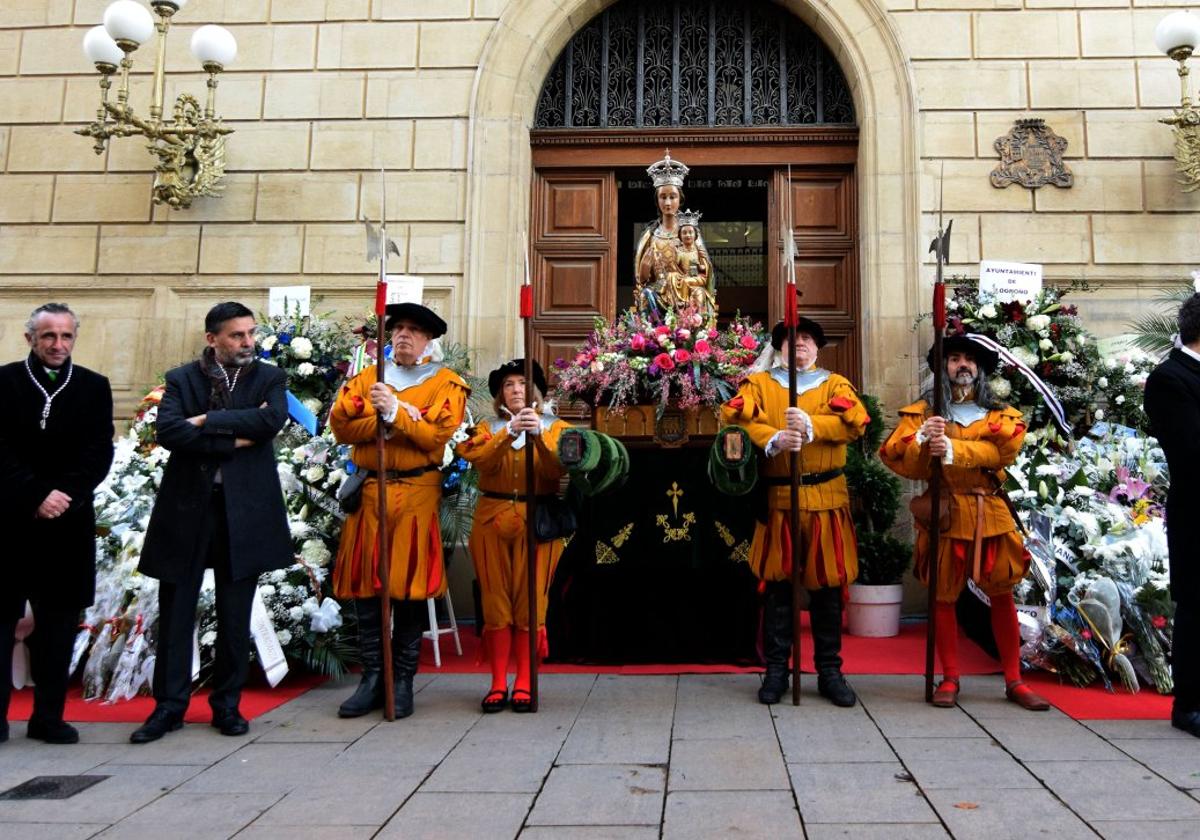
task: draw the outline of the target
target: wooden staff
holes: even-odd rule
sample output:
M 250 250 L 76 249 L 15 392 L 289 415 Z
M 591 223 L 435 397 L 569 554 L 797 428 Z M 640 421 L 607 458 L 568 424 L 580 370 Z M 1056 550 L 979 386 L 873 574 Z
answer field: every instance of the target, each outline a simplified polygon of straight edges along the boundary
M 925 701 L 931 703 L 933 699 L 934 681 L 939 547 L 941 532 L 940 516 L 942 487 L 942 459 L 930 457 L 929 493 L 931 506 L 929 530 L 929 544 L 926 559 L 929 566 L 927 580 L 928 619 L 925 658 Z M 939 219 L 938 236 L 931 245 L 931 250 L 936 251 L 937 263 L 933 297 L 933 314 L 934 340 L 932 352 L 933 394 L 932 414 L 942 418 L 944 411 L 943 388 L 944 375 L 943 336 L 946 322 L 943 265 L 948 256 L 949 226 L 942 232 Z
M 526 431 L 525 454 L 527 573 L 527 589 L 529 636 L 530 687 L 530 711 L 536 713 L 539 705 L 538 680 L 538 607 L 536 518 L 535 435 Z M 521 288 L 520 313 L 524 329 L 524 353 L 525 407 L 533 407 L 535 388 L 533 372 L 533 318 L 534 310 L 527 237 L 523 237 L 524 253 L 524 281 Z
M 801 694 L 801 657 L 802 610 L 799 593 L 802 588 L 803 536 L 800 518 L 800 504 L 799 481 L 801 454 L 798 450 L 789 454 L 789 482 L 790 496 L 789 523 L 791 535 L 791 575 L 793 634 L 792 657 L 792 704 L 799 707 Z M 796 349 L 798 314 L 798 291 L 796 286 L 794 228 L 790 189 L 791 181 L 789 164 L 784 194 L 786 226 L 784 254 L 786 258 L 785 321 L 788 332 L 788 358 L 789 408 L 797 405 L 797 374 Z

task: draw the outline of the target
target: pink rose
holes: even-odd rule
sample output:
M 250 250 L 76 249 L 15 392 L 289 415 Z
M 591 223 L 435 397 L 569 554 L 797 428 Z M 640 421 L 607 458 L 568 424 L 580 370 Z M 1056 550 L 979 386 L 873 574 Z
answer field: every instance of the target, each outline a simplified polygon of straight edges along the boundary
M 743 334 L 739 340 L 741 347 L 750 350 L 757 349 L 758 343 L 753 335 L 746 333 L 748 334 Z
M 575 358 L 574 363 L 577 365 L 584 366 L 590 363 L 590 359 L 586 353 L 579 353 Z
M 675 369 L 675 363 L 667 353 L 660 353 L 654 360 L 654 364 L 658 366 L 660 370 L 667 371 Z
M 684 364 L 690 361 L 692 355 L 686 349 L 680 348 L 675 350 L 674 355 L 674 360 L 680 364 Z
M 669 327 L 664 325 L 660 325 L 654 328 L 654 332 L 658 335 L 667 335 L 670 331 Z
M 644 336 L 639 333 L 636 333 L 631 336 L 629 343 L 632 350 L 640 351 L 644 349 L 646 345 L 646 340 Z
M 688 340 L 691 336 L 691 332 L 686 329 L 680 329 L 676 331 L 676 336 L 678 340 L 684 341 Z
M 706 340 L 702 339 L 696 342 L 694 346 L 695 352 L 700 355 L 708 355 L 711 351 L 711 346 Z

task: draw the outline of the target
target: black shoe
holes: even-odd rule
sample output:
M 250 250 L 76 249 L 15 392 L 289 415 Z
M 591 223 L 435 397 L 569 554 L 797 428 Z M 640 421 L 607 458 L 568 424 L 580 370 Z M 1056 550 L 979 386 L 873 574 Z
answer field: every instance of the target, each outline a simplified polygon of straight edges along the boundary
M 211 726 L 219 730 L 222 735 L 229 736 L 241 736 L 247 734 L 249 727 L 249 722 L 235 709 L 218 712 L 214 709 Z
M 851 707 L 856 704 L 857 698 L 855 693 L 845 680 L 843 675 L 839 672 L 830 672 L 818 674 L 818 693 L 832 702 L 835 706 L 844 707 Z
M 165 734 L 181 729 L 183 724 L 183 717 L 181 713 L 172 712 L 161 708 L 156 708 L 143 725 L 130 735 L 130 742 L 136 744 L 145 744 L 161 739 Z
M 0 723 L 0 743 L 8 741 L 9 737 L 9 724 L 5 721 Z
M 1173 711 L 1171 718 L 1171 725 L 1175 728 L 1179 729 L 1195 737 L 1200 737 L 1200 711 L 1180 712 Z
M 49 722 L 35 718 L 31 718 L 28 723 L 27 732 L 27 737 L 51 744 L 74 744 L 79 742 L 79 732 L 71 725 L 61 720 Z
M 764 675 L 763 682 L 758 692 L 758 699 L 760 703 L 770 705 L 779 703 L 790 687 L 789 675 L 786 670 L 773 670 L 770 665 Z
M 414 706 L 412 678 L 407 676 L 395 678 L 394 685 L 394 715 L 397 720 L 411 716 L 414 711 Z
M 382 676 L 379 670 L 364 670 L 359 684 L 354 693 L 339 706 L 338 713 L 339 718 L 351 718 L 363 716 L 371 711 L 381 709 L 384 704 L 384 694 Z

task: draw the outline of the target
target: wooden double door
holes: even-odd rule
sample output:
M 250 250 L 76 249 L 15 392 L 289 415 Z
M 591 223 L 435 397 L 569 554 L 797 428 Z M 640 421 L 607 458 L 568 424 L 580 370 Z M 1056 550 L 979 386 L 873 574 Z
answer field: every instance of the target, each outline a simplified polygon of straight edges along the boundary
M 696 194 L 704 197 L 702 228 L 718 269 L 715 290 L 723 319 L 733 314 L 733 306 L 762 319 L 768 329 L 783 312 L 785 235 L 792 235 L 796 248 L 795 268 L 802 312 L 823 325 L 829 340 L 819 362 L 860 384 L 861 350 L 857 191 L 855 176 L 857 133 L 852 129 L 794 129 L 784 132 L 758 131 L 753 140 L 735 132 L 710 132 L 698 138 L 685 133 L 654 137 L 574 132 L 534 132 L 530 246 L 536 294 L 534 328 L 536 356 L 551 376 L 557 358 L 571 359 L 599 316 L 610 320 L 628 303 L 632 282 L 632 254 L 636 232 L 654 217 L 653 191 L 643 170 L 669 147 L 672 157 L 692 167 L 683 191 L 689 205 Z M 709 235 L 738 236 L 747 236 L 740 246 L 724 248 Z M 722 271 L 722 260 L 738 263 L 737 277 Z M 791 204 L 792 231 L 786 231 L 787 201 Z

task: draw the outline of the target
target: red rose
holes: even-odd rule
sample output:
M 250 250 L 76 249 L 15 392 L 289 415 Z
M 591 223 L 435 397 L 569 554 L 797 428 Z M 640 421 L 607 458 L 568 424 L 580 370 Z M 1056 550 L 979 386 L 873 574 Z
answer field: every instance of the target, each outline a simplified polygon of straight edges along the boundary
M 1165 629 L 1168 623 L 1166 616 L 1160 615 L 1152 617 L 1152 625 L 1157 629 Z
M 654 364 L 658 366 L 660 370 L 667 371 L 673 370 L 675 367 L 675 363 L 667 353 L 660 353 L 654 360 Z
M 692 355 L 686 349 L 680 348 L 674 352 L 674 360 L 680 364 L 684 364 L 690 361 Z
M 646 344 L 646 339 L 641 333 L 636 333 L 631 336 L 629 344 L 632 350 L 639 351 L 645 348 Z
M 758 343 L 754 336 L 749 334 L 743 334 L 739 340 L 741 347 L 750 350 L 757 349 Z
M 703 355 L 711 352 L 711 347 L 706 340 L 701 339 L 696 342 L 694 346 L 695 353 Z
M 658 335 L 666 335 L 671 331 L 668 327 L 664 325 L 660 325 L 655 328 L 654 332 Z

